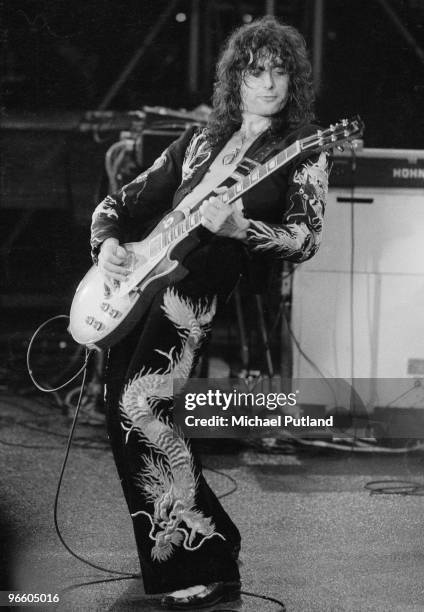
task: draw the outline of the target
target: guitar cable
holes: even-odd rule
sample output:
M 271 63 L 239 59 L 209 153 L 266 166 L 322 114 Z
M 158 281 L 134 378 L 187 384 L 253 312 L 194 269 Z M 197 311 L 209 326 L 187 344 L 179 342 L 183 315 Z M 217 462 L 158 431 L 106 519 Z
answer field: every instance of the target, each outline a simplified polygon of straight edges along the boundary
M 30 356 L 33 344 L 36 338 L 41 331 L 43 329 L 51 322 L 62 318 L 69 319 L 69 315 L 57 315 L 48 319 L 39 326 L 33 334 L 28 345 L 26 356 L 27 371 L 32 381 L 36 388 L 43 392 L 50 393 L 55 392 L 62 389 L 68 385 L 73 381 L 84 371 L 94 350 L 86 351 L 86 357 L 83 365 L 68 381 L 56 387 L 43 387 L 34 377 L 30 361 Z M 84 380 L 85 382 L 85 375 Z
M 58 523 L 58 504 L 61 487 L 74 433 L 78 417 L 83 393 L 85 385 L 87 371 L 85 368 L 84 372 L 75 412 L 69 435 L 67 444 L 58 482 L 54 503 L 54 524 L 56 532 L 63 546 L 69 553 L 82 562 L 94 568 L 107 573 L 116 574 L 130 578 L 139 578 L 141 574 L 136 574 L 114 570 L 95 564 L 82 557 L 73 551 L 68 545 L 61 534 Z M 86 362 L 91 352 L 87 352 Z
M 31 337 L 26 354 L 26 362 L 29 375 L 34 385 L 41 391 L 48 393 L 54 392 L 64 388 L 77 378 L 83 371 L 83 376 L 76 407 L 66 446 L 65 453 L 60 472 L 54 502 L 54 524 L 56 532 L 60 541 L 66 550 L 73 556 L 82 562 L 94 568 L 107 573 L 117 574 L 129 578 L 139 578 L 141 574 L 136 574 L 109 569 L 93 563 L 74 552 L 65 541 L 60 531 L 58 523 L 58 505 L 61 487 L 78 418 L 87 375 L 87 365 L 91 356 L 94 351 L 86 349 L 86 353 L 84 362 L 81 368 L 66 382 L 56 387 L 43 387 L 35 378 L 31 366 L 31 351 L 35 340 L 39 333 L 52 321 L 64 318 L 69 319 L 68 315 L 56 315 L 43 322 L 36 330 Z

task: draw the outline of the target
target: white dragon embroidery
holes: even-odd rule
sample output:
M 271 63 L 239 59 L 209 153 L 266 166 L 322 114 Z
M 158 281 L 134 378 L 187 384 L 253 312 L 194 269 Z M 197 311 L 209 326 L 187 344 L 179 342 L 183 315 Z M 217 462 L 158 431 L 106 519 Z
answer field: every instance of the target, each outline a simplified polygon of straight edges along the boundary
M 194 135 L 189 144 L 186 150 L 182 166 L 182 183 L 192 178 L 194 172 L 210 158 L 211 152 L 204 130 L 198 134 Z
M 97 216 L 101 214 L 105 215 L 110 218 L 114 218 L 118 219 L 118 215 L 115 209 L 117 203 L 115 199 L 110 196 L 106 196 L 99 204 L 95 209 L 92 216 L 93 222 Z
M 166 163 L 167 159 L 167 150 L 165 150 L 153 163 L 149 168 L 137 176 L 134 180 L 137 184 L 138 183 L 144 182 L 150 173 L 157 170 L 162 167 Z
M 304 186 L 308 184 L 308 183 L 314 187 L 315 197 L 321 202 L 325 203 L 328 190 L 328 180 L 327 157 L 326 153 L 322 152 L 316 162 L 306 162 L 301 169 L 295 172 L 293 179 L 293 182 Z
M 152 409 L 159 400 L 172 398 L 174 379 L 187 379 L 191 371 L 196 351 L 215 314 L 216 299 L 208 306 L 193 305 L 190 300 L 182 298 L 172 289 L 168 289 L 164 296 L 163 309 L 167 317 L 177 328 L 184 345 L 179 355 L 175 357 L 175 346 L 167 353 L 156 349 L 169 360 L 168 368 L 164 372 L 143 370 L 126 386 L 120 407 L 131 423 L 130 428 L 125 428 L 127 437 L 135 429 L 141 432 L 152 452 L 145 460 L 145 465 L 138 480 L 148 502 L 153 503 L 154 511 L 153 516 L 144 510 L 137 511 L 131 516 L 146 515 L 151 523 L 149 536 L 155 543 L 152 549 L 152 559 L 159 561 L 167 560 L 172 554 L 174 546 L 182 545 L 187 550 L 197 550 L 207 539 L 216 536 L 226 539 L 215 530 L 211 520 L 195 509 L 196 479 L 190 452 L 184 440 L 162 415 L 156 416 Z
M 250 221 L 250 226 L 247 231 L 247 239 L 256 251 L 268 251 L 272 250 L 284 257 L 297 257 L 299 261 L 307 258 L 317 251 L 321 241 L 322 220 L 328 189 L 327 157 L 325 153 L 321 153 L 317 161 L 304 163 L 302 167 L 294 173 L 293 182 L 300 187 L 290 196 L 291 206 L 286 214 L 286 223 L 282 226 L 273 226 L 260 221 Z
M 125 207 L 127 204 L 127 188 L 132 187 L 134 183 L 138 185 L 137 194 L 140 195 L 146 187 L 149 176 L 154 172 L 161 168 L 166 164 L 167 160 L 167 148 L 162 153 L 153 163 L 148 169 L 144 171 L 140 174 L 130 183 L 122 188 L 121 195 L 122 193 L 122 202 Z
M 98 215 L 103 215 L 111 219 L 115 218 L 118 219 L 118 215 L 115 209 L 117 205 L 116 200 L 110 196 L 108 196 L 100 202 L 93 212 L 92 217 L 92 222 L 94 223 Z M 100 247 L 100 246 L 107 236 L 107 231 L 101 226 L 95 230 L 92 224 L 92 234 L 90 242 L 93 249 L 94 260 L 97 262 L 97 254 L 94 250 Z
M 307 252 L 307 247 L 310 243 L 310 232 L 305 223 L 293 224 L 288 224 L 283 227 L 273 227 L 262 222 L 258 221 L 252 221 L 248 230 L 248 239 L 256 251 L 267 251 L 272 250 L 286 257 L 292 256 L 297 253 Z

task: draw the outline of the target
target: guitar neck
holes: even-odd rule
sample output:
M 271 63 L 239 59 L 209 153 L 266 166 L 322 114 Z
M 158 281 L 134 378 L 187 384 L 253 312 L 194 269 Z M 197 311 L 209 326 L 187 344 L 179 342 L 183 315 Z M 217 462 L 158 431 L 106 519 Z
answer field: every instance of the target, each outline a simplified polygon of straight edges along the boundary
M 261 164 L 246 160 L 245 165 L 250 166 L 250 172 L 231 186 L 221 197 L 223 202 L 231 204 L 242 196 L 255 185 L 305 151 L 317 152 L 333 148 L 338 143 L 339 145 L 350 141 L 362 135 L 364 127 L 361 117 L 357 116 L 349 120 L 345 119 L 325 130 L 319 129 L 313 134 L 295 142 L 283 150 L 279 152 L 265 163 Z M 196 204 L 183 220 L 162 233 L 162 245 L 167 246 L 181 236 L 190 232 L 201 224 L 201 215 L 199 209 L 204 199 Z M 239 166 L 243 167 L 243 160 Z

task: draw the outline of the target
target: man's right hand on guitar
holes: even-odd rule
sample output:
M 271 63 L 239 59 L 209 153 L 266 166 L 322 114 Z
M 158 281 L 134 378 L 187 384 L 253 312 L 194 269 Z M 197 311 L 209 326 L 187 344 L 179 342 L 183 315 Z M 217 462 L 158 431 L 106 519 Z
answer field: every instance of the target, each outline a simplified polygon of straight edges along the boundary
M 119 241 L 115 238 L 108 238 L 103 243 L 101 247 L 98 259 L 98 266 L 100 270 L 106 278 L 121 282 L 125 281 L 130 271 L 125 267 L 128 257 L 127 252 L 123 246 L 119 245 Z

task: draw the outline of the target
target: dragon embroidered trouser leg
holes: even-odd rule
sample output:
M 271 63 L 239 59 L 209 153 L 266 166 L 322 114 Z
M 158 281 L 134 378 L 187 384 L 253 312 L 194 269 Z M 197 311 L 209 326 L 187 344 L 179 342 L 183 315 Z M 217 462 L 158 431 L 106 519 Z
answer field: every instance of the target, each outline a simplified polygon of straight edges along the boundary
M 176 434 L 172 428 L 172 378 L 188 378 L 194 366 L 215 314 L 216 300 L 211 293 L 205 294 L 193 280 L 184 279 L 175 285 L 159 292 L 146 315 L 135 330 L 123 341 L 111 349 L 107 369 L 107 394 L 108 428 L 114 455 L 127 503 L 132 517 L 146 594 L 165 592 L 198 584 L 208 584 L 218 581 L 238 581 L 240 575 L 233 555 L 240 542 L 240 534 L 203 477 L 200 462 L 194 455 L 189 442 Z

